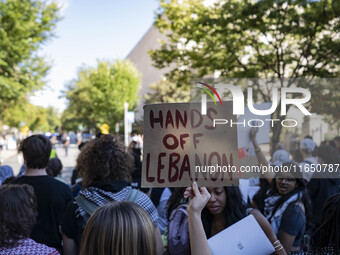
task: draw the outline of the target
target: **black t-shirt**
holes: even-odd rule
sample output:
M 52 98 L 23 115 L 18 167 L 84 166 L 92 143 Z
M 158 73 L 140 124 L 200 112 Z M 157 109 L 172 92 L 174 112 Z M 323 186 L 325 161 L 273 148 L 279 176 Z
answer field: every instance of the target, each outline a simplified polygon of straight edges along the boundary
M 284 212 L 281 220 L 280 229 L 289 234 L 296 237 L 294 241 L 293 246 L 297 247 L 300 246 L 302 240 L 305 232 L 306 222 L 306 217 L 304 212 L 300 206 L 296 204 L 290 204 L 286 209 Z
M 62 240 L 60 232 L 60 228 L 65 210 L 67 205 L 72 199 L 72 193 L 67 185 L 47 175 L 42 176 L 20 176 L 15 182 L 15 184 L 28 184 L 33 187 L 37 198 L 37 209 L 38 213 L 37 218 L 37 222 L 31 234 L 31 238 L 37 242 L 42 243 L 62 251 Z

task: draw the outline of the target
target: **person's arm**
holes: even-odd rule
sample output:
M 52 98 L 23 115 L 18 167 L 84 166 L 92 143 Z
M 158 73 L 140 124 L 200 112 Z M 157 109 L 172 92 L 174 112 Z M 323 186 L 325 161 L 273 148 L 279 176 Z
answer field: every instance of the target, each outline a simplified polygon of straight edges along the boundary
M 67 237 L 65 234 L 62 234 L 63 243 L 63 247 L 64 255 L 77 255 L 78 253 L 78 252 L 75 240 Z
M 279 239 L 284 248 L 287 252 L 290 252 L 293 245 L 294 241 L 296 237 L 295 235 L 288 234 L 288 233 L 282 230 L 280 230 L 278 236 Z
M 282 245 L 276 236 L 269 222 L 268 221 L 262 214 L 259 210 L 255 209 L 251 211 L 250 214 L 253 215 L 256 220 L 261 227 L 264 232 L 270 241 L 273 245 L 276 251 L 275 250 L 275 255 L 285 255 L 287 254 L 284 248 L 284 247 L 283 243 Z M 283 248 L 280 247 L 282 247 L 283 245 Z
M 252 127 L 250 130 L 249 136 L 250 140 L 252 143 L 253 144 L 256 156 L 257 159 L 259 164 L 263 166 L 269 166 L 269 164 L 263 153 L 260 148 L 258 144 L 256 139 L 256 135 L 259 129 L 256 127 Z M 265 173 L 264 171 L 264 176 L 267 180 L 270 184 L 271 183 L 275 176 L 275 173 L 267 171 Z
M 259 209 L 259 207 L 254 200 L 254 198 L 251 202 L 251 207 L 255 209 Z
M 188 213 L 188 219 L 189 231 L 191 254 L 194 255 L 199 255 L 203 254 L 207 255 L 211 255 L 211 252 L 203 226 L 201 219 L 201 213 L 206 204 L 210 198 L 210 194 L 205 187 L 199 188 L 198 187 L 196 182 L 194 182 L 191 188 L 187 188 L 184 194 L 184 198 L 190 197 L 192 198 L 187 209 Z

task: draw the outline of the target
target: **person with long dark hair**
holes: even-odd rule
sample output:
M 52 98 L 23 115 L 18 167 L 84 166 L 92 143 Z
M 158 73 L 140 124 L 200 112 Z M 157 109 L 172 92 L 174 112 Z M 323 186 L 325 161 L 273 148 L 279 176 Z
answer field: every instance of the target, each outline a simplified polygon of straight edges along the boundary
M 234 187 L 208 187 L 207 189 L 211 196 L 206 206 L 202 212 L 202 220 L 205 232 L 208 239 L 228 227 L 240 220 L 246 216 L 246 207 L 243 201 L 241 193 L 238 187 Z
M 191 187 L 186 188 L 184 195 L 185 198 L 191 198 L 188 208 L 188 219 L 191 253 L 192 254 L 211 254 L 207 238 L 223 230 L 223 226 L 230 226 L 243 218 L 246 214 L 245 205 L 244 207 L 240 192 L 237 187 L 223 187 L 211 188 L 199 187 L 195 181 Z M 248 213 L 252 214 L 272 244 L 275 249 L 275 255 L 285 255 L 287 254 L 282 245 L 276 236 L 268 221 L 266 219 L 258 210 L 254 209 Z M 225 253 L 228 254 L 228 247 L 226 247 Z M 236 208 L 232 208 L 235 202 Z M 219 225 L 213 225 L 215 221 Z M 227 216 L 230 212 L 231 217 Z M 213 196 L 208 191 L 209 189 Z
M 183 194 L 186 188 L 181 187 L 177 187 L 176 189 L 175 187 L 167 203 L 167 212 L 168 222 L 170 219 L 171 214 L 179 205 L 183 204 L 187 204 L 188 202 L 188 200 L 183 197 Z
M 268 196 L 265 200 L 264 214 L 270 223 L 274 231 L 287 253 L 294 251 L 300 250 L 300 245 L 304 235 L 307 224 L 309 220 L 309 198 L 306 189 L 306 183 L 303 179 L 302 174 L 298 165 L 292 162 L 282 164 L 282 169 L 291 169 L 291 171 L 284 172 L 283 171 L 278 172 L 272 182 L 272 186 L 269 192 Z
M 200 217 L 200 221 L 204 230 L 204 234 L 208 239 L 240 220 L 246 216 L 246 207 L 243 201 L 241 193 L 238 187 L 210 187 L 206 189 L 210 198 L 204 203 L 206 204 L 199 213 Z M 192 245 L 188 235 L 189 228 L 188 227 L 188 214 L 186 213 L 187 209 L 187 203 L 183 204 L 184 200 L 193 195 L 191 188 L 176 188 L 172 196 L 169 200 L 168 206 L 169 212 L 169 225 L 168 248 L 169 254 L 179 254 L 183 255 L 192 254 L 193 251 L 189 251 Z
M 0 190 L 0 255 L 7 255 L 11 254 L 22 255 L 29 254 L 52 255 L 56 255 L 60 253 L 57 250 L 36 242 L 30 238 L 31 232 L 37 221 L 36 216 L 37 206 L 36 197 L 32 186 L 26 184 L 22 185 L 1 185 Z

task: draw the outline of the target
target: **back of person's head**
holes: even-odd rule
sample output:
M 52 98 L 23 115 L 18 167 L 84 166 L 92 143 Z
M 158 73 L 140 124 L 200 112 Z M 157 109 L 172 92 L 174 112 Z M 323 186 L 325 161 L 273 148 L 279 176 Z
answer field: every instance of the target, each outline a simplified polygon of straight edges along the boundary
M 331 140 L 327 142 L 327 145 L 329 145 L 334 149 L 336 149 L 336 144 L 334 140 Z
M 313 137 L 311 135 L 307 135 L 303 138 L 305 139 L 309 139 L 313 140 Z
M 125 201 L 119 202 L 109 203 L 100 208 L 91 216 L 86 225 L 82 237 L 80 254 L 85 255 L 110 254 L 143 255 L 152 255 L 156 254 L 156 242 L 154 229 L 154 225 L 150 217 L 145 210 L 135 203 Z
M 272 158 L 273 160 L 274 165 L 280 165 L 282 164 L 290 161 L 290 155 L 287 151 L 283 149 L 280 149 L 275 151 Z
M 317 151 L 317 156 L 324 162 L 320 162 L 318 163 L 329 164 L 335 164 L 339 163 L 337 155 L 335 150 L 332 146 L 328 145 L 322 145 L 318 147 L 316 153 Z
M 129 145 L 129 148 L 135 148 L 137 144 L 138 143 L 134 140 L 132 140 Z
M 336 147 L 339 148 L 340 148 L 340 136 L 336 136 L 333 140 L 335 144 Z
M 47 174 L 53 177 L 55 177 L 59 175 L 60 174 L 63 167 L 62 162 L 57 158 L 53 158 L 49 160 L 46 170 Z
M 316 143 L 310 138 L 304 138 L 300 143 L 300 148 L 303 152 L 307 154 L 307 155 L 312 154 L 316 147 Z
M 36 221 L 36 215 L 35 217 L 36 207 L 36 200 L 33 188 L 29 185 L 26 184 L 22 185 L 2 185 L 0 188 L 0 234 L 0 247 L 7 245 L 14 246 L 18 240 L 29 237 Z
M 81 175 L 83 179 L 83 186 L 86 187 L 90 186 L 93 182 L 102 180 L 117 181 L 125 180 L 130 182 L 130 174 L 133 170 L 133 157 L 126 151 L 125 146 L 117 142 L 114 136 L 110 134 L 104 135 L 97 139 L 90 141 L 81 151 L 77 159 L 77 164 L 76 169 L 81 169 Z
M 52 144 L 51 144 L 50 140 L 42 135 L 32 135 L 21 142 L 19 148 L 19 152 L 22 152 L 27 168 L 36 169 L 41 169 L 46 168 L 46 167 L 48 163 L 52 148 Z
M 324 205 L 323 209 L 321 225 L 318 229 L 313 235 L 319 231 L 319 237 L 316 244 L 314 246 L 315 251 L 325 247 L 332 246 L 334 250 L 339 252 L 334 254 L 340 254 L 340 194 L 340 193 L 334 195 L 327 200 Z

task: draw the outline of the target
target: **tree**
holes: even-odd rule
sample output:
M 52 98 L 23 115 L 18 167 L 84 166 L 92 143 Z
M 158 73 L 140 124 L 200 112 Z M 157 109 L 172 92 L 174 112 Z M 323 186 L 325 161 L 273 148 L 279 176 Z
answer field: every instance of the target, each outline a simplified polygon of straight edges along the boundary
M 318 81 L 318 85 L 320 88 L 321 93 L 318 94 L 318 96 L 312 98 L 311 106 L 318 106 L 314 109 L 312 108 L 315 112 L 319 112 L 323 113 L 325 121 L 331 126 L 339 131 L 340 123 L 340 100 L 339 79 L 326 79 Z
M 177 88 L 177 86 L 174 82 L 170 82 L 170 81 L 166 79 L 162 79 L 156 83 L 150 84 L 149 88 L 154 91 L 151 93 L 147 93 L 145 96 L 145 104 L 160 103 L 168 103 L 185 102 L 189 102 L 190 100 L 190 91 Z
M 44 43 L 53 35 L 53 31 L 59 18 L 58 7 L 56 3 L 52 1 L 28 0 L 0 0 L 0 117 L 4 110 L 12 106 L 29 93 L 42 88 L 45 83 L 43 79 L 48 71 L 49 66 L 43 58 L 38 56 L 37 52 L 43 43 Z
M 7 109 L 3 112 L 3 121 L 9 126 L 14 127 L 20 129 L 24 125 L 28 126 L 32 131 L 41 131 L 39 132 L 55 131 L 55 127 L 60 125 L 60 119 L 57 112 L 55 108 L 49 107 L 45 108 L 43 107 L 34 105 L 29 103 L 27 99 L 23 99 L 20 104 L 16 104 L 12 107 Z
M 125 60 L 123 61 L 119 60 L 114 62 L 99 61 L 96 67 L 82 67 L 78 73 L 78 78 L 70 82 L 64 95 L 68 101 L 68 106 L 62 116 L 62 123 L 63 127 L 74 128 L 81 124 L 89 129 L 94 128 L 99 128 L 104 122 L 113 128 L 116 122 L 120 122 L 123 120 L 124 108 L 124 102 L 128 102 L 130 110 L 134 109 L 138 102 L 137 94 L 139 90 L 141 79 L 141 75 L 131 61 Z
M 162 47 L 149 53 L 156 67 L 161 68 L 169 67 L 173 69 L 167 74 L 169 79 L 175 78 L 179 87 L 189 86 L 191 80 L 214 74 L 222 78 L 287 78 L 289 82 L 282 82 L 281 87 L 288 87 L 295 83 L 298 77 L 303 77 L 311 80 L 315 77 L 331 78 L 339 77 L 340 49 L 340 5 L 338 0 L 322 0 L 318 1 L 302 0 L 295 1 L 271 0 L 247 1 L 234 0 L 226 1 L 218 1 L 214 4 L 209 6 L 202 0 L 190 1 L 192 0 L 174 1 L 161 0 L 157 18 L 156 25 L 162 33 L 167 34 L 168 42 L 162 42 Z M 253 89 L 261 101 L 271 101 L 271 87 L 264 88 L 255 83 Z M 272 129 L 273 133 L 272 141 L 278 141 L 282 127 L 278 121 Z M 313 96 L 317 96 L 325 88 L 316 87 L 309 87 Z M 276 111 L 273 118 L 282 120 L 286 117 Z M 309 86 L 307 82 L 302 82 L 299 86 Z

